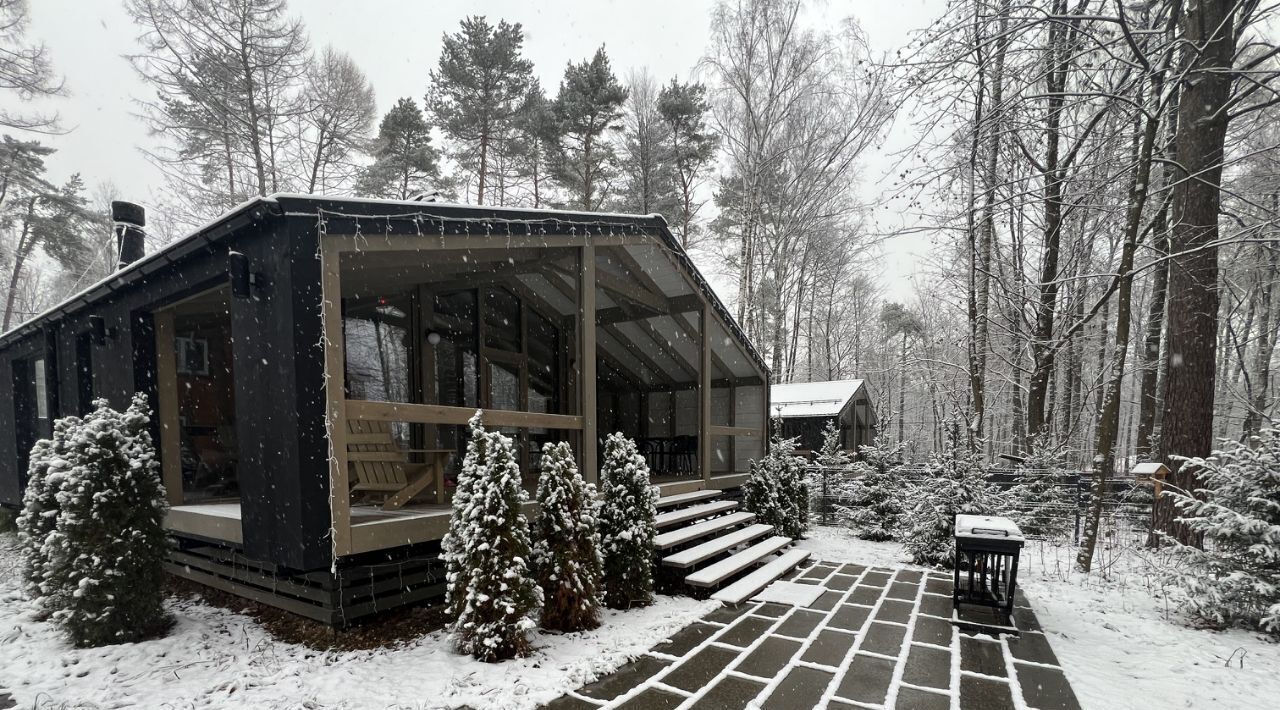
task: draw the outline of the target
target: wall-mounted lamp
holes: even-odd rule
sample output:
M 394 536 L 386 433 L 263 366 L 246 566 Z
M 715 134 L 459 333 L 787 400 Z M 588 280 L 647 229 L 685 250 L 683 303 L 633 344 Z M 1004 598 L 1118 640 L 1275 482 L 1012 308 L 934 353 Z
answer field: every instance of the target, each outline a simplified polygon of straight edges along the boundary
M 231 250 L 228 254 L 228 277 L 232 296 L 239 299 L 246 299 L 251 298 L 253 287 L 262 285 L 264 280 L 262 274 L 251 272 L 248 257 L 243 253 Z
M 443 338 L 439 332 L 433 330 L 429 330 L 426 334 L 426 340 L 428 344 L 434 347 L 440 343 Z
M 104 317 L 99 315 L 90 315 L 89 320 L 91 336 L 95 344 L 100 346 L 105 344 L 108 338 L 114 338 L 116 334 L 116 330 L 114 327 L 108 328 Z

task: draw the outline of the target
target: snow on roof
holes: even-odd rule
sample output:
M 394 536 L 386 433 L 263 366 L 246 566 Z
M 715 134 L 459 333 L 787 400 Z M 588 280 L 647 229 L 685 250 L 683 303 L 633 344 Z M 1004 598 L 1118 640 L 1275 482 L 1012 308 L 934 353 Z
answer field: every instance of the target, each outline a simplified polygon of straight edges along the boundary
M 779 384 L 771 385 L 771 413 L 782 418 L 811 417 L 836 417 L 864 385 L 864 381 L 860 379 L 835 381 Z

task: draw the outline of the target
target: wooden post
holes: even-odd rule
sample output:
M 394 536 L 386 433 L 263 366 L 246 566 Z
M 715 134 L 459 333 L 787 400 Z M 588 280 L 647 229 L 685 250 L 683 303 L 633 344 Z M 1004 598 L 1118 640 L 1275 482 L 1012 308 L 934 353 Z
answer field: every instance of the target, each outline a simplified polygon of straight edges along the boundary
M 325 421 L 330 447 L 330 501 L 334 558 L 351 553 L 351 519 L 346 437 L 345 367 L 342 313 L 341 307 L 340 248 L 329 239 L 321 235 L 321 297 L 322 331 L 324 345 L 326 414 Z
M 179 404 L 174 333 L 174 318 L 172 310 L 164 309 L 153 313 L 155 330 L 156 346 L 157 413 L 159 426 L 162 479 L 166 489 L 166 498 L 171 506 L 181 505 L 183 501 Z
M 578 290 L 579 294 L 579 313 L 580 351 L 578 355 L 578 380 L 581 411 L 583 422 L 581 459 L 584 478 L 592 484 L 598 483 L 597 422 L 596 322 L 596 267 L 594 247 L 589 241 L 581 248 Z
M 699 384 L 698 388 L 699 406 L 698 458 L 704 484 L 709 487 L 711 475 L 711 456 L 713 444 L 711 434 L 711 341 L 709 333 L 711 321 L 710 307 L 704 300 L 700 312 L 700 343 Z

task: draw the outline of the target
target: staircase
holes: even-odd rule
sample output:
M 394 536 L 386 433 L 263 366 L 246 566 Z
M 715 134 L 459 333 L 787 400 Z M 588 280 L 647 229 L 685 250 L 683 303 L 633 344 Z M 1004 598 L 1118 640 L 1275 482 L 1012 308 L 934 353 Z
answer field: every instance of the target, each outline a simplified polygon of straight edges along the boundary
M 722 498 L 724 492 L 717 490 L 703 490 L 662 497 L 657 503 L 655 550 L 664 568 L 677 577 L 683 574 L 683 583 L 699 592 L 711 591 L 711 598 L 730 604 L 739 604 L 793 569 L 810 556 L 810 552 L 791 548 L 794 539 L 776 534 L 771 525 L 755 523 L 755 514 L 738 509 L 738 502 Z

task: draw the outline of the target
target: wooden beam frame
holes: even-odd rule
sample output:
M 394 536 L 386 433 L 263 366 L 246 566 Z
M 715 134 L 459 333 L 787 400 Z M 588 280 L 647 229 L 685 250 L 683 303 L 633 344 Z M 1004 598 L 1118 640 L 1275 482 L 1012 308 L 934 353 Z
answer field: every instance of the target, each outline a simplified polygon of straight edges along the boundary
M 344 403 L 346 418 L 350 419 L 428 424 L 465 425 L 476 412 L 476 408 L 439 405 L 387 402 L 347 399 Z M 480 409 L 486 427 L 542 428 L 568 430 L 580 430 L 584 427 L 582 416 L 495 409 Z
M 700 383 L 698 390 L 699 412 L 699 444 L 698 448 L 699 464 L 704 482 L 710 485 L 712 452 L 713 446 L 711 416 L 711 381 L 712 353 L 708 327 L 711 316 L 710 305 L 704 301 L 700 314 L 700 324 L 701 338 L 699 342 L 700 361 L 699 366 Z M 683 316 L 676 316 L 678 320 L 683 320 Z
M 581 248 L 578 285 L 580 349 L 578 358 L 580 413 L 583 420 L 581 451 L 582 471 L 585 479 L 592 484 L 598 483 L 597 420 L 596 323 L 596 260 L 594 244 L 588 240 Z
M 156 373 L 157 395 L 156 411 L 158 416 L 162 480 L 165 487 L 167 500 L 170 506 L 181 505 L 183 501 L 180 420 L 175 348 L 174 315 L 171 307 L 154 311 L 154 336 L 156 340 Z
M 349 246 L 340 241 L 322 236 L 320 240 L 322 336 L 324 340 L 325 403 L 326 407 L 325 425 L 330 448 L 330 504 L 332 545 L 334 558 L 352 554 L 350 492 L 346 437 L 347 429 L 345 395 L 345 360 L 341 292 L 341 254 Z

